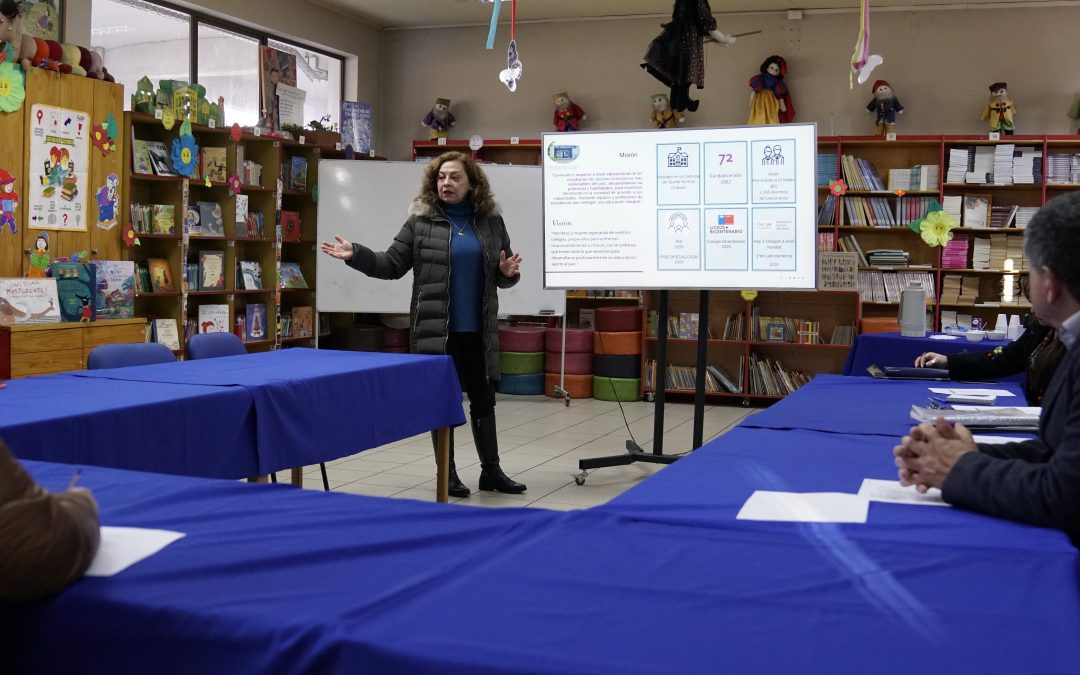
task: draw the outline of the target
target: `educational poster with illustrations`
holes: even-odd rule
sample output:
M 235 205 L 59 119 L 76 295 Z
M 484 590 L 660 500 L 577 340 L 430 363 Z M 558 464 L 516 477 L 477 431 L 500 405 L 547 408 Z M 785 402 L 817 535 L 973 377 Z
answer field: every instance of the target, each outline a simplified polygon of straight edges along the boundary
M 76 231 L 86 231 L 87 210 L 86 195 L 93 192 L 88 186 L 90 125 L 87 113 L 42 105 L 34 105 L 31 110 L 30 160 L 27 191 L 29 224 L 31 228 Z
M 281 130 L 281 120 L 279 112 L 278 87 L 279 83 L 295 88 L 297 84 L 297 68 L 295 55 L 270 47 L 260 46 L 260 82 L 262 109 L 266 127 L 275 130 Z
M 709 289 L 813 289 L 816 276 L 816 127 L 810 123 L 785 125 L 619 132 L 544 133 L 544 288 Z

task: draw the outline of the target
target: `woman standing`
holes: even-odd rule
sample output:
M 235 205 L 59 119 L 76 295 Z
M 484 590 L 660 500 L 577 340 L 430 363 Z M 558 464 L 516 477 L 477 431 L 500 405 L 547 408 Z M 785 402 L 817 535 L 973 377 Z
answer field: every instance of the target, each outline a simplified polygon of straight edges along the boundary
M 495 406 L 494 383 L 500 376 L 498 337 L 498 288 L 510 288 L 519 281 L 521 256 L 513 253 L 506 229 L 485 174 L 467 154 L 450 151 L 437 157 L 426 169 L 421 190 L 408 209 L 409 217 L 386 252 L 378 252 L 335 235 L 335 242 L 322 242 L 321 250 L 372 278 L 397 279 L 413 271 L 410 348 L 413 353 L 451 355 L 470 404 L 471 426 L 482 469 L 479 484 L 481 490 L 521 494 L 527 487 L 508 478 L 500 468 L 494 410 Z M 451 432 L 449 475 L 449 495 L 468 498 L 470 491 L 458 478 L 454 461 L 453 436 Z

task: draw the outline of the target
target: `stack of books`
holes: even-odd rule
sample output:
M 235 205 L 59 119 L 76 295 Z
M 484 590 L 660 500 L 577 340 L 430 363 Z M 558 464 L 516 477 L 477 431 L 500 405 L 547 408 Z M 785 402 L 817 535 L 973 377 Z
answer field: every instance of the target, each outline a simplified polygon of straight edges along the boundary
M 1046 179 L 1049 184 L 1080 184 L 1080 153 L 1063 154 L 1056 153 L 1048 156 L 1047 163 L 1048 170 Z
M 968 256 L 970 239 L 965 235 L 955 235 L 953 239 L 947 243 L 943 249 L 941 263 L 943 268 L 952 269 L 963 269 L 968 268 Z
M 942 209 L 955 223 L 960 223 L 962 219 L 963 200 L 962 196 L 955 195 L 944 196 L 942 202 Z
M 750 355 L 750 376 L 751 394 L 776 396 L 789 394 L 808 382 L 810 378 L 803 372 L 786 367 L 782 362 L 753 354 Z
M 886 186 L 871 163 L 866 160 L 850 155 L 843 155 L 841 164 L 845 181 L 850 189 L 864 191 L 886 191 Z
M 867 258 L 854 235 L 843 235 L 839 241 L 840 250 L 847 252 L 853 252 L 858 254 L 859 258 L 859 264 L 864 267 L 869 266 Z
M 964 182 L 970 184 L 993 184 L 995 179 L 994 174 L 994 168 L 995 150 L 994 146 L 979 146 L 974 149 L 974 155 L 971 169 L 965 174 Z
M 940 172 L 938 165 L 917 165 L 909 169 L 902 168 L 890 169 L 889 174 L 889 190 L 893 191 L 900 190 L 908 191 L 929 190 L 937 190 Z
M 959 304 L 963 283 L 963 275 L 953 274 L 944 274 L 942 280 L 942 286 L 940 302 L 946 304 Z
M 988 269 L 995 270 L 1003 270 L 1007 256 L 1007 235 L 1004 233 L 993 233 L 990 237 L 990 253 Z
M 1013 156 L 1015 148 L 1014 144 L 1004 143 L 994 146 L 993 165 L 993 182 L 997 184 L 1012 184 L 1013 180 L 1013 166 L 1014 160 Z
M 1012 182 L 1016 184 L 1029 184 L 1042 183 L 1042 150 L 1034 147 L 1019 147 L 1014 152 L 1012 172 Z
M 961 183 L 965 182 L 965 177 L 968 172 L 972 170 L 974 158 L 974 147 L 958 147 L 949 149 L 949 158 L 947 167 L 946 182 L 952 184 Z
M 905 267 L 909 264 L 910 255 L 907 251 L 896 249 L 876 249 L 867 252 L 867 259 L 870 266 L 875 267 Z
M 1007 228 L 1011 226 L 1014 220 L 1019 207 L 1016 205 L 1000 205 L 991 207 L 989 226 L 991 228 Z
M 1020 206 L 1014 220 L 1014 224 L 1015 228 L 1020 229 L 1026 228 L 1031 219 L 1038 211 L 1040 207 L 1032 207 Z
M 897 207 L 896 220 L 898 225 L 905 226 L 911 222 L 925 217 L 929 212 L 930 208 L 936 200 L 932 197 L 928 196 L 906 196 L 897 199 Z
M 834 223 L 836 215 L 836 203 L 838 198 L 831 193 L 827 195 L 818 213 L 817 220 L 817 226 L 830 226 Z
M 1027 259 L 1025 258 L 1023 244 L 1023 239 L 1022 235 L 1006 235 L 1005 254 L 1005 258 L 1013 261 L 1013 270 L 1024 270 L 1028 269 Z
M 745 314 L 742 312 L 730 315 L 726 320 L 722 340 L 741 340 L 745 339 Z
M 837 176 L 837 155 L 834 153 L 819 153 L 817 156 L 817 185 L 821 187 L 827 187 Z
M 817 250 L 822 251 L 832 251 L 836 250 L 836 235 L 832 232 L 819 232 L 817 236 Z
M 853 345 L 855 336 L 855 325 L 837 325 L 834 328 L 830 343 L 836 345 Z
M 973 245 L 972 250 L 972 261 L 971 268 L 981 270 L 990 269 L 991 247 L 991 243 L 989 239 L 985 237 L 975 237 L 972 241 Z

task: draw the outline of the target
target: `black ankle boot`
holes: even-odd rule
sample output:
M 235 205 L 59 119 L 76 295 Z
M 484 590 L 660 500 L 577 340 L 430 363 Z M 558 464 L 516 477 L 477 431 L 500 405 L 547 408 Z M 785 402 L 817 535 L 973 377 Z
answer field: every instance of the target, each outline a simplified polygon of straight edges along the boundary
M 687 98 L 686 106 L 686 110 L 692 112 L 697 111 L 700 103 L 698 100 L 694 100 Z
M 511 494 L 518 494 L 526 491 L 526 485 L 513 481 L 501 469 L 499 459 L 495 418 L 493 414 L 486 417 L 472 420 L 472 428 L 474 439 L 481 462 L 482 470 L 479 483 L 479 489 L 483 491 L 494 491 Z
M 469 497 L 471 493 L 470 489 L 461 482 L 457 474 L 454 458 L 454 431 L 451 427 L 450 432 L 449 464 L 448 469 L 449 476 L 448 485 L 448 494 L 450 497 L 463 498 Z M 432 431 L 431 434 L 433 446 L 438 457 L 438 442 L 437 431 Z

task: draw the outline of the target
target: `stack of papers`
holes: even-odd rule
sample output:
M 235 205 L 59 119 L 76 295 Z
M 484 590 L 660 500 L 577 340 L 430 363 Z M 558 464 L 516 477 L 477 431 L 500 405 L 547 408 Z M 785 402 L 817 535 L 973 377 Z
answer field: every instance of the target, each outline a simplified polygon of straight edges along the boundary
M 931 408 L 912 405 L 911 418 L 919 422 L 932 422 L 940 416 L 950 423 L 961 423 L 968 427 L 979 428 L 994 428 L 999 429 L 1012 428 L 1033 431 L 1038 429 L 1040 407 L 1005 407 L 956 405 L 952 410 Z

